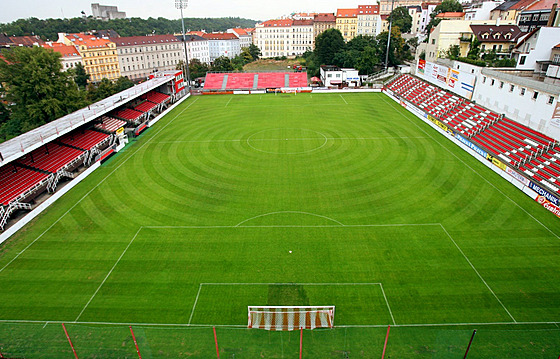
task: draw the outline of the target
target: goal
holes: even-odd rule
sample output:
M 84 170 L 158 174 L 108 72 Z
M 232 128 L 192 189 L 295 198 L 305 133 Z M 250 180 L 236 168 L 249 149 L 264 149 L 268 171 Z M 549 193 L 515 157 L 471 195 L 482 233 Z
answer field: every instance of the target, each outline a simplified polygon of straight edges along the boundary
M 273 331 L 288 331 L 304 329 L 329 328 L 333 328 L 334 320 L 335 306 L 248 306 L 248 328 L 261 329 Z

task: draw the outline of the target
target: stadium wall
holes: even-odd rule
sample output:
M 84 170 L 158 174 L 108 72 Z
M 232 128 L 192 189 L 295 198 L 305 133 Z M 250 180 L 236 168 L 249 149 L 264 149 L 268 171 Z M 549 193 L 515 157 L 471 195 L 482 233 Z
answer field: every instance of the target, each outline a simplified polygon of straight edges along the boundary
M 407 101 L 396 97 L 389 89 L 383 92 L 394 101 L 398 103 L 430 126 L 487 167 L 496 173 L 544 207 L 546 209 L 560 218 L 560 202 L 558 198 L 533 183 L 496 159 L 494 159 L 485 151 L 469 141 L 469 140 L 456 135 L 442 123 L 437 120 Z
M 96 161 L 96 162 L 75 178 L 68 183 L 68 184 L 57 191 L 51 196 L 14 224 L 1 234 L 0 235 L 0 244 L 4 242 L 45 210 L 51 205 L 101 166 L 101 161 Z M 182 98 L 148 123 L 148 127 L 151 127 L 172 110 L 192 95 L 188 94 Z M 118 146 L 116 152 L 121 150 L 125 146 Z

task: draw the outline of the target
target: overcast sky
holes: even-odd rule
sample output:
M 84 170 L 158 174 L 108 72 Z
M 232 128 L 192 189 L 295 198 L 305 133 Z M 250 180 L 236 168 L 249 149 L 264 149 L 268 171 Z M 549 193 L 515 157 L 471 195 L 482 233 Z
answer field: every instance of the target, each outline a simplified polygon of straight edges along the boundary
M 358 3 L 363 4 L 365 0 L 323 0 L 319 1 L 306 0 L 190 0 L 184 17 L 242 17 L 257 20 L 264 20 L 276 18 L 295 12 L 335 12 L 338 7 L 343 8 L 357 7 Z M 81 11 L 85 11 L 87 15 L 91 15 L 91 0 L 1 0 L 0 23 L 6 23 L 22 18 L 34 17 L 43 19 L 48 18 L 76 17 L 80 15 Z M 105 5 L 117 5 L 120 11 L 125 11 L 128 17 L 139 17 L 143 18 L 154 17 L 163 17 L 171 19 L 180 17 L 179 10 L 175 9 L 175 0 L 103 0 L 98 3 Z M 377 3 L 373 0 L 365 3 Z

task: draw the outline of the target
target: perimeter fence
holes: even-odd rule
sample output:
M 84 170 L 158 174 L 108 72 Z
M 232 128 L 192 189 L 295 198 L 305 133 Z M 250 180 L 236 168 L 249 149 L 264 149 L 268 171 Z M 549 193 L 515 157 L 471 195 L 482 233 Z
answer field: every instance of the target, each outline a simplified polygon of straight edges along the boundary
M 219 358 L 241 359 L 246 358 L 299 358 L 301 345 L 303 358 L 382 358 L 387 331 L 387 327 L 341 327 L 304 332 L 300 343 L 300 332 L 274 332 L 236 327 L 221 326 L 215 328 L 216 337 L 212 326 L 180 326 L 65 324 L 67 336 L 61 323 L 4 323 L 0 324 L 0 358 L 144 358 L 217 358 L 216 341 L 219 349 Z M 391 326 L 384 358 L 464 358 L 473 330 L 477 330 L 467 358 L 558 358 L 560 351 L 560 330 L 556 324 L 458 326 L 419 327 L 409 326 Z

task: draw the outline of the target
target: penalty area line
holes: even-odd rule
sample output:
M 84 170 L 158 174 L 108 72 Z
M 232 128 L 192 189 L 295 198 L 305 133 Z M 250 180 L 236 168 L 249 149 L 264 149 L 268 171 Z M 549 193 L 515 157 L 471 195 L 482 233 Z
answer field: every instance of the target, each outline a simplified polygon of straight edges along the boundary
M 340 94 L 339 96 L 342 98 L 346 105 L 348 105 L 348 103 L 342 95 Z

